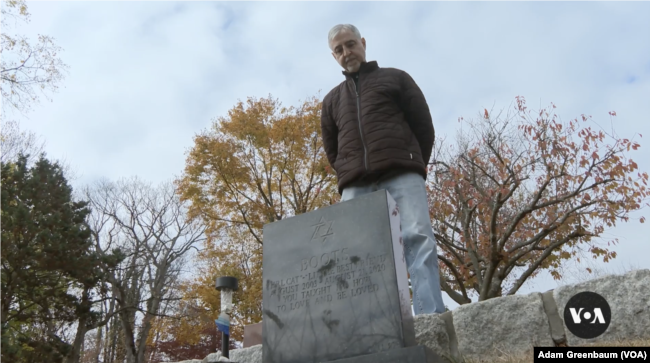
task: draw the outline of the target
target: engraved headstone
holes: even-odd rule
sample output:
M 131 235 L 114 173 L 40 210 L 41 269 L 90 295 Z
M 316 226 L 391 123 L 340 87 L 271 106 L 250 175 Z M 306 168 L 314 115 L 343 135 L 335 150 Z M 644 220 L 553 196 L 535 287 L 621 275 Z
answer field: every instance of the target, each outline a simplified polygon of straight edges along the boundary
M 384 189 L 348 201 L 273 223 L 264 226 L 263 277 L 263 363 L 329 362 L 338 359 L 357 357 L 368 360 L 369 354 L 378 353 L 391 361 L 402 360 L 386 353 L 401 350 L 413 356 L 413 349 L 400 349 L 415 346 L 415 337 L 404 253 L 401 245 L 399 212 L 395 202 Z

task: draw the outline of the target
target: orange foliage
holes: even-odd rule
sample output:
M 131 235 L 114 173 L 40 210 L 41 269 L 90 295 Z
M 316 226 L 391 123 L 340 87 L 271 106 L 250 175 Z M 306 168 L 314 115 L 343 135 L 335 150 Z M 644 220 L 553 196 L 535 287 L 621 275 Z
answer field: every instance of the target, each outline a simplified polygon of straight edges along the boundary
M 186 284 L 186 299 L 194 301 L 214 320 L 218 316 L 220 308 L 219 294 L 214 287 L 216 277 L 226 275 L 239 278 L 240 291 L 234 294 L 234 311 L 231 318 L 231 337 L 241 342 L 243 335 L 243 326 L 261 321 L 262 285 L 262 233 L 263 225 L 335 203 L 338 199 L 335 174 L 329 166 L 322 144 L 320 132 L 320 101 L 313 97 L 298 107 L 283 108 L 276 99 L 268 98 L 258 99 L 249 98 L 246 103 L 240 102 L 228 112 L 228 116 L 217 118 L 211 129 L 196 136 L 194 147 L 189 151 L 184 174 L 176 183 L 182 199 L 190 201 L 189 214 L 191 218 L 199 218 L 208 226 L 206 247 L 199 255 L 199 274 Z

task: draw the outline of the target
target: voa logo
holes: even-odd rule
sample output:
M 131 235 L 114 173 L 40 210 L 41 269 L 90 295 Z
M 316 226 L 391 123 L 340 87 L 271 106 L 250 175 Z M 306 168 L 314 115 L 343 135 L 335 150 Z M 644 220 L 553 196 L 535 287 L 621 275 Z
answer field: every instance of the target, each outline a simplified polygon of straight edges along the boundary
M 605 298 L 596 293 L 587 291 L 579 293 L 570 298 L 565 307 L 564 312 L 564 320 L 567 327 L 571 333 L 580 338 L 587 339 L 592 339 L 599 336 L 605 332 L 609 326 L 611 318 L 611 310 Z
M 594 308 L 592 313 L 584 309 L 586 308 L 581 308 L 576 311 L 576 308 L 569 308 L 573 321 L 576 325 L 582 323 L 582 318 L 588 321 L 589 319 L 594 318 L 590 323 L 595 323 L 606 324 L 606 322 L 601 308 Z

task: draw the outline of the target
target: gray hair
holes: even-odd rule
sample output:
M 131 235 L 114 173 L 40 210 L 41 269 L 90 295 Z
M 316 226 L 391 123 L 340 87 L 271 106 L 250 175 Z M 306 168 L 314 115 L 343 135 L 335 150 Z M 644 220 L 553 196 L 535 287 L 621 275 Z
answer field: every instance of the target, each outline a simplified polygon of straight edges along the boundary
M 328 38 L 328 44 L 330 44 L 335 36 L 341 31 L 343 30 L 347 30 L 352 32 L 356 37 L 360 39 L 361 35 L 359 31 L 354 25 L 350 24 L 339 24 L 335 26 L 329 31 Z

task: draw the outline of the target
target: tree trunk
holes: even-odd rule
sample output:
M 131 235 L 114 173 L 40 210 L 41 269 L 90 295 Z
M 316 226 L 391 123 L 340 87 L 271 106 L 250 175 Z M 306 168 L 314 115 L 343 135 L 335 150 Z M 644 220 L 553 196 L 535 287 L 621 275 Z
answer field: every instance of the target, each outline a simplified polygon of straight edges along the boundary
M 123 358 L 123 355 L 121 353 L 121 345 L 120 334 L 121 332 L 119 328 L 120 326 L 119 320 L 116 316 L 113 320 L 111 331 L 111 342 L 109 354 L 109 360 L 108 362 L 112 363 L 116 362 L 119 358 Z
M 100 363 L 100 356 L 103 344 L 102 343 L 103 327 L 99 327 L 98 330 L 96 339 L 97 343 L 95 354 L 93 361 L 95 363 Z
M 79 317 L 76 335 L 73 343 L 72 350 L 67 360 L 68 363 L 79 363 L 81 349 L 83 348 L 85 337 L 88 327 L 87 325 L 88 321 L 88 315 L 90 312 L 90 305 L 89 292 L 90 288 L 86 287 L 82 293 L 82 298 L 80 306 L 78 310 L 79 314 L 78 313 Z
M 158 311 L 160 303 L 160 299 L 155 296 L 160 292 L 157 292 L 151 299 L 148 304 L 148 309 L 147 313 L 144 318 L 142 328 L 139 337 L 137 355 L 137 363 L 145 363 L 145 359 L 146 343 L 152 327 L 152 322 L 154 318 Z
M 135 341 L 133 331 L 133 327 L 131 324 L 131 312 L 127 310 L 119 312 L 119 314 L 121 325 L 121 331 L 122 343 L 127 363 L 136 363 L 137 350 L 135 345 Z
M 77 330 L 75 338 L 73 343 L 72 350 L 66 361 L 69 363 L 79 363 L 80 357 L 81 349 L 84 343 L 87 326 L 86 327 L 87 317 L 83 316 L 79 318 Z

